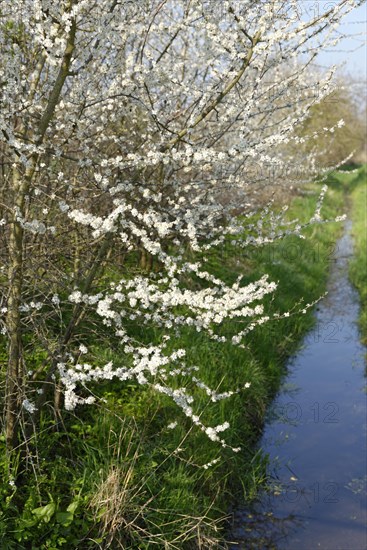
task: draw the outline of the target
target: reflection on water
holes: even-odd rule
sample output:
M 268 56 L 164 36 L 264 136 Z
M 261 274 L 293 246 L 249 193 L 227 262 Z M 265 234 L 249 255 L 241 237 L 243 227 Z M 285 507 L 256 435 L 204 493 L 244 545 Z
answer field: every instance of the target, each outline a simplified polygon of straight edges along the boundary
M 365 550 L 367 546 L 366 519 L 366 456 L 366 423 L 367 415 L 363 357 L 367 350 L 360 344 L 356 322 L 358 318 L 358 297 L 348 281 L 347 268 L 352 249 L 350 225 L 346 223 L 346 230 L 338 245 L 331 272 L 327 297 L 318 305 L 316 328 L 306 337 L 303 348 L 290 365 L 290 373 L 269 413 L 261 444 L 262 449 L 269 454 L 271 482 L 267 491 L 251 509 L 237 509 L 233 522 L 232 539 L 238 542 L 230 548 L 289 550 Z

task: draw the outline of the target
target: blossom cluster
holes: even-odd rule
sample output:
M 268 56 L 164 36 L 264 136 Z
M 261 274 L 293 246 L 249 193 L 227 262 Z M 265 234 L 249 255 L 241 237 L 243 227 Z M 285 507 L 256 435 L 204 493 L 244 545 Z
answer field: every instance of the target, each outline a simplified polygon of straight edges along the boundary
M 304 158 L 300 145 L 311 144 L 319 137 L 316 131 L 300 137 L 294 129 L 305 121 L 312 107 L 333 91 L 335 67 L 321 75 L 313 60 L 321 46 L 335 45 L 341 36 L 337 31 L 340 20 L 358 4 L 357 0 L 338 0 L 324 13 L 304 22 L 299 16 L 298 1 L 261 1 L 221 2 L 220 10 L 208 9 L 212 3 L 204 0 L 176 0 L 141 2 L 94 0 L 1 0 L 0 129 L 4 171 L 6 220 L 1 211 L 1 239 L 9 236 L 5 260 L 8 265 L 8 286 L 0 297 L 5 304 L 21 261 L 26 274 L 19 298 L 6 305 L 1 330 L 5 336 L 10 330 L 23 331 L 5 318 L 19 318 L 51 356 L 51 365 L 57 365 L 44 384 L 57 374 L 65 390 L 65 408 L 94 402 L 95 396 L 87 394 L 87 384 L 116 378 L 122 381 L 133 380 L 171 398 L 195 426 L 215 442 L 226 445 L 221 434 L 229 428 L 227 421 L 215 427 L 205 426 L 196 407 L 194 393 L 202 391 L 213 404 L 248 387 L 252 380 L 244 381 L 243 388 L 215 390 L 199 377 L 200 366 L 185 364 L 185 349 L 175 349 L 170 337 L 187 328 L 206 333 L 215 341 L 244 346 L 247 334 L 257 326 L 287 316 L 292 312 L 267 315 L 263 299 L 276 291 L 277 284 L 265 275 L 250 284 L 240 279 L 230 284 L 212 274 L 207 257 L 213 249 L 227 241 L 241 248 L 260 246 L 292 234 L 301 238 L 308 223 L 322 223 L 321 208 L 326 189 L 322 191 L 311 221 L 288 220 L 285 209 L 274 213 L 272 202 L 257 209 L 264 184 L 263 174 L 253 173 L 253 165 L 270 166 L 281 175 L 287 169 L 286 186 L 300 183 L 299 170 L 308 178 L 319 172 L 316 152 Z M 79 322 L 90 313 L 90 325 L 118 339 L 123 362 L 98 366 L 90 355 L 85 338 L 78 339 Z M 134 324 L 160 328 L 165 337 L 161 343 L 140 340 L 130 327 Z M 332 137 L 343 124 L 343 120 L 320 131 Z M 223 328 L 228 319 L 237 327 L 230 336 Z M 22 407 L 30 413 L 38 406 L 25 399 Z M 138 271 L 130 267 L 140 254 L 142 267 Z M 155 269 L 142 265 L 147 257 Z

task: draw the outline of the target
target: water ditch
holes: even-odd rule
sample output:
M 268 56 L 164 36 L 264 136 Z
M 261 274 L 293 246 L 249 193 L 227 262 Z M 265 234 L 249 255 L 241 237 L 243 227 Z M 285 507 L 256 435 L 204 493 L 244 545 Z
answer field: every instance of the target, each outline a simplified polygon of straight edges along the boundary
M 255 550 L 363 550 L 367 549 L 366 512 L 367 446 L 367 411 L 364 360 L 367 349 L 360 344 L 357 324 L 359 309 L 358 296 L 348 279 L 348 262 L 352 254 L 351 224 L 347 221 L 343 236 L 337 243 L 331 269 L 327 296 L 318 304 L 315 328 L 306 336 L 301 351 L 290 361 L 288 374 L 277 397 L 269 410 L 260 446 L 269 456 L 269 486 L 252 507 L 241 506 L 234 512 L 231 539 L 236 542 L 230 549 Z

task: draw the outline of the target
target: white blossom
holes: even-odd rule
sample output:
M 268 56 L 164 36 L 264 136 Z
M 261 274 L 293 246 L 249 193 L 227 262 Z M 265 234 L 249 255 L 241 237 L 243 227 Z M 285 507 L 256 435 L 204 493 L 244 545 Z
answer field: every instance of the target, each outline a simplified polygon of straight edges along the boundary
M 31 414 L 33 414 L 37 409 L 34 403 L 33 403 L 27 399 L 24 399 L 22 403 L 23 408 Z
M 226 447 L 222 434 L 230 428 L 227 421 L 214 427 L 203 424 L 196 395 L 205 396 L 210 406 L 250 388 L 251 380 L 244 380 L 240 388 L 227 388 L 225 376 L 221 388 L 212 388 L 173 337 L 186 330 L 205 334 L 215 342 L 244 346 L 249 333 L 260 326 L 286 317 L 295 311 L 269 314 L 266 298 L 277 292 L 277 283 L 265 274 L 249 284 L 240 278 L 231 284 L 212 274 L 209 254 L 229 244 L 241 254 L 291 235 L 301 238 L 309 223 L 324 223 L 323 202 L 327 189 L 323 187 L 311 219 L 303 223 L 287 218 L 285 208 L 275 212 L 273 202 L 259 207 L 258 188 L 285 182 L 290 189 L 319 174 L 322 181 L 327 171 L 319 168 L 317 151 L 304 158 L 302 146 L 310 149 L 319 134 L 334 138 L 345 121 L 300 135 L 294 130 L 305 122 L 310 110 L 335 90 L 335 66 L 323 74 L 312 63 L 321 41 L 326 48 L 339 42 L 338 22 L 358 3 L 353 0 L 334 2 L 328 11 L 310 21 L 301 21 L 297 2 L 236 2 L 230 10 L 228 2 L 175 1 L 142 3 L 81 0 L 66 7 L 65 2 L 2 0 L 0 34 L 2 53 L 0 68 L 1 100 L 0 124 L 2 147 L 15 183 L 19 178 L 16 206 L 9 201 L 6 218 L 0 220 L 5 232 L 20 228 L 24 234 L 21 248 L 36 285 L 43 278 L 34 296 L 24 296 L 20 307 L 22 322 L 44 340 L 50 314 L 59 320 L 48 334 L 58 368 L 50 379 L 59 379 L 64 389 L 66 410 L 94 402 L 94 395 L 88 395 L 88 384 L 105 380 L 134 381 L 172 400 L 183 414 L 212 441 Z M 84 315 L 92 328 L 119 340 L 122 362 L 83 362 L 88 347 L 78 343 L 76 333 L 65 339 L 65 321 L 71 332 L 89 324 L 79 322 Z M 129 331 L 132 323 L 166 336 L 149 343 Z M 139 254 L 148 258 L 155 268 L 129 270 L 129 262 Z M 65 254 L 65 267 L 53 259 L 58 246 Z M 45 272 L 40 269 L 32 252 L 42 250 Z M 20 22 L 22 29 L 22 47 L 12 36 Z M 25 398 L 22 406 L 32 414 L 36 406 Z M 227 321 L 237 321 L 231 334 L 222 328 Z M 124 265 L 111 265 L 118 256 L 124 257 Z M 307 311 L 312 304 L 297 306 L 300 311 Z

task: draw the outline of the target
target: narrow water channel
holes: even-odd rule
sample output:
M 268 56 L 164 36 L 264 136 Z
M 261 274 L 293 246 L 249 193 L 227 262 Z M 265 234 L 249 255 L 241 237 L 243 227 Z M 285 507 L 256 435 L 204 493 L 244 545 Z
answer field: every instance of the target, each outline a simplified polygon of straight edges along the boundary
M 366 427 L 367 415 L 364 367 L 364 356 L 367 350 L 360 344 L 357 324 L 359 307 L 357 293 L 348 281 L 348 262 L 352 252 L 351 226 L 347 221 L 343 237 L 338 242 L 331 271 L 327 296 L 318 304 L 316 327 L 306 337 L 302 349 L 290 362 L 288 375 L 277 398 L 270 409 L 260 446 L 269 456 L 269 471 L 271 479 L 269 490 L 263 493 L 252 509 L 239 508 L 234 515 L 231 539 L 238 542 L 230 548 L 289 550 L 367 550 L 366 519 L 366 482 L 367 466 Z

